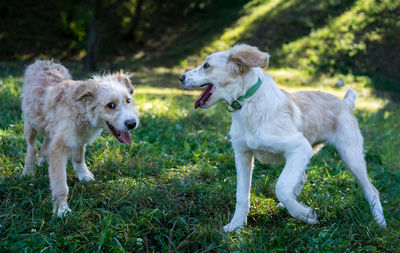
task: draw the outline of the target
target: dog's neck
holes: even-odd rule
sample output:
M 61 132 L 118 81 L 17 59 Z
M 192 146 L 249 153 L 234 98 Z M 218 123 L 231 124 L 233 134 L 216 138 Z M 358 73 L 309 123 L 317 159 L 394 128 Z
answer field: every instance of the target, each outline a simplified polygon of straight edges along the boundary
M 245 75 L 243 78 L 243 82 L 242 86 L 243 88 L 241 92 L 242 93 L 244 93 L 240 95 L 243 96 L 258 80 L 259 79 L 263 80 L 265 75 L 265 73 L 259 68 L 251 68 L 249 72 L 245 74 Z
M 256 112 L 263 112 L 262 117 L 271 117 L 283 106 L 287 105 L 288 101 L 288 97 L 276 84 L 273 80 L 271 76 L 266 74 L 261 68 L 252 68 L 243 78 L 242 90 L 238 93 L 237 97 L 243 96 L 257 81 L 260 77 L 262 83 L 256 92 L 252 96 L 241 102 L 242 108 L 232 113 L 232 119 L 239 117 L 243 117 L 247 119 L 260 116 L 260 113 Z
M 256 103 L 260 106 L 263 105 L 268 106 L 269 110 L 273 110 L 277 107 L 286 102 L 287 97 L 282 91 L 276 84 L 272 78 L 271 75 L 267 75 L 261 68 L 252 68 L 243 78 L 242 90 L 239 96 L 243 96 L 255 83 L 257 83 L 258 79 L 261 79 L 262 83 L 256 92 L 250 97 L 243 102 L 243 105 Z

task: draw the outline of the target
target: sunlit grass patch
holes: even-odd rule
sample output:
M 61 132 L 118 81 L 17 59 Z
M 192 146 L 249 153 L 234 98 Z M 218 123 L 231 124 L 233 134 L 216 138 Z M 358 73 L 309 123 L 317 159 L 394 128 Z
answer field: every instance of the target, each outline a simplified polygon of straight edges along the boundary
M 243 16 L 233 25 L 225 30 L 223 34 L 219 38 L 215 39 L 212 43 L 201 50 L 201 56 L 204 57 L 213 52 L 218 51 L 224 50 L 228 49 L 240 40 L 242 39 L 246 39 L 246 34 L 248 37 L 256 26 L 258 20 L 270 15 L 270 13 L 276 6 L 282 2 L 281 0 L 272 0 L 274 1 L 269 1 L 259 4 L 260 1 L 251 1 L 245 6 Z

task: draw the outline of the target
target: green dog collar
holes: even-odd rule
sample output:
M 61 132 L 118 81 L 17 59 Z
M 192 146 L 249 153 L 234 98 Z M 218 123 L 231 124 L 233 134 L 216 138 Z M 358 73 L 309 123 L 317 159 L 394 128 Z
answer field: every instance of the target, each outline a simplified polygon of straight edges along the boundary
M 226 109 L 230 112 L 233 112 L 242 108 L 242 106 L 240 102 L 242 102 L 246 99 L 250 98 L 253 94 L 254 95 L 257 90 L 258 90 L 262 83 L 262 81 L 259 77 L 258 80 L 256 84 L 255 84 L 248 90 L 247 91 L 245 95 L 240 97 L 232 102 L 229 106 L 228 102 L 226 105 Z

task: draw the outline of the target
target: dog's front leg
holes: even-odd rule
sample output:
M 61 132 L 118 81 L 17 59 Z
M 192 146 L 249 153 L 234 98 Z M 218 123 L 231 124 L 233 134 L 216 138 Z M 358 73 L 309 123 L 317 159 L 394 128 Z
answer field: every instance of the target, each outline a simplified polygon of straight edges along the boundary
M 252 173 L 254 158 L 253 154 L 249 152 L 243 152 L 235 150 L 235 162 L 237 173 L 237 183 L 236 202 L 236 206 L 234 215 L 230 223 L 224 226 L 224 232 L 230 232 L 239 229 L 246 224 L 247 220 L 247 215 L 249 210 L 250 204 L 250 192 Z
M 94 175 L 89 171 L 85 162 L 85 145 L 83 145 L 73 150 L 72 154 L 72 158 L 73 166 L 77 176 L 80 181 L 90 181 L 94 180 Z
M 53 202 L 53 214 L 57 214 L 58 217 L 60 217 L 67 213 L 71 211 L 68 205 L 67 200 L 68 194 L 68 190 L 66 170 L 67 160 L 69 151 L 62 141 L 56 140 L 51 143 L 49 147 L 49 172 L 50 184 Z

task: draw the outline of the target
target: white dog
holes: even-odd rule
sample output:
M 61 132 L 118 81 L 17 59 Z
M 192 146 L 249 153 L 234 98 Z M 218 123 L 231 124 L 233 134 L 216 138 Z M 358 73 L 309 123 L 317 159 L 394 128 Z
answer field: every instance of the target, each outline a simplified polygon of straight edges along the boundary
M 195 108 L 207 109 L 221 100 L 225 100 L 232 117 L 230 133 L 235 154 L 237 177 L 236 209 L 232 221 L 223 228 L 228 232 L 233 231 L 246 224 L 249 207 L 251 179 L 254 157 L 260 161 L 266 163 L 286 160 L 286 164 L 276 184 L 276 194 L 278 199 L 288 210 L 292 216 L 311 224 L 318 223 L 317 216 L 311 208 L 305 206 L 296 199 L 302 190 L 306 180 L 305 170 L 313 152 L 313 146 L 322 142 L 327 142 L 335 146 L 339 152 L 344 162 L 356 178 L 359 183 L 372 210 L 374 218 L 382 228 L 386 226 L 378 191 L 372 185 L 367 174 L 365 161 L 363 155 L 363 139 L 356 119 L 351 112 L 354 106 L 354 101 L 357 95 L 351 88 L 347 91 L 342 101 L 329 94 L 317 91 L 299 92 L 289 94 L 277 86 L 270 75 L 266 75 L 261 68 L 267 66 L 269 61 L 269 54 L 247 45 L 238 45 L 228 50 L 209 55 L 201 66 L 182 75 L 180 79 L 184 87 L 188 89 L 207 86 L 195 103 Z
M 94 180 L 94 176 L 88 169 L 85 163 L 85 146 L 99 136 L 104 128 L 109 130 L 120 143 L 131 144 L 131 137 L 128 131 L 137 127 L 139 120 L 132 99 L 133 87 L 130 81 L 130 76 L 122 73 L 102 76 L 96 76 L 91 79 L 83 81 L 73 81 L 67 69 L 61 65 L 50 61 L 37 60 L 34 64 L 27 67 L 25 74 L 22 107 L 25 121 L 24 126 L 25 137 L 28 143 L 23 175 L 33 175 L 36 155 L 36 138 L 38 133 L 44 134 L 45 138 L 39 153 L 38 164 L 42 165 L 48 156 L 50 184 L 53 201 L 53 213 L 61 216 L 70 210 L 67 203 L 68 190 L 66 174 L 67 159 L 72 153 L 72 162 L 79 181 L 89 181 Z

